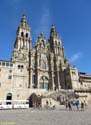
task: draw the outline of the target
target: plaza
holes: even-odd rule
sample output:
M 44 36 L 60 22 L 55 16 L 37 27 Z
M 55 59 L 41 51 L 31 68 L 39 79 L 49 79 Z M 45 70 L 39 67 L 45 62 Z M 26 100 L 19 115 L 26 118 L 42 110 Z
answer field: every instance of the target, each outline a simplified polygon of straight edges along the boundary
M 22 15 L 20 22 L 17 29 L 14 45 L 13 51 L 11 55 L 11 59 L 9 61 L 5 60 L 0 60 L 0 100 L 7 100 L 5 101 L 12 100 L 29 100 L 29 103 L 32 103 L 31 98 L 35 93 L 35 96 L 39 97 L 44 97 L 47 95 L 51 95 L 52 92 L 55 95 L 57 91 L 59 97 L 60 92 L 65 90 L 69 91 L 69 90 L 73 91 L 79 95 L 82 99 L 89 103 L 91 103 L 91 75 L 87 75 L 87 74 L 83 72 L 79 72 L 76 66 L 71 66 L 70 62 L 66 57 L 63 44 L 62 45 L 62 40 L 60 35 L 59 35 L 57 31 L 56 26 L 52 25 L 50 29 L 49 39 L 46 39 L 46 38 L 42 31 L 39 36 L 37 38 L 36 42 L 34 46 L 32 46 L 33 40 L 32 42 L 31 28 L 29 24 L 28 23 L 26 15 Z M 51 98 L 55 100 L 55 97 Z
M 91 105 L 89 106 L 84 110 L 86 111 L 80 111 L 80 110 L 78 111 L 75 109 L 71 111 L 67 111 L 66 112 L 65 107 L 62 106 L 55 109 L 56 110 L 42 109 L 34 109 L 32 108 L 28 109 L 12 110 L 0 110 L 0 125 L 4 124 L 7 125 L 12 125 L 10 124 L 15 125 L 91 125 Z

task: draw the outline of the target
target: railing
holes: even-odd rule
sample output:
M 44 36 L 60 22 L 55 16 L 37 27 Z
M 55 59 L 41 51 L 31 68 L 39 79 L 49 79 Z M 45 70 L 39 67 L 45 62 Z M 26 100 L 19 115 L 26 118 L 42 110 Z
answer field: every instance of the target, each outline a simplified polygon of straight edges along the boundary
M 0 109 L 14 109 L 25 108 L 29 108 L 29 101 L 27 100 L 0 100 Z
M 81 92 L 86 93 L 91 93 L 91 89 L 81 89 L 77 90 L 74 90 L 74 92 L 83 93 Z

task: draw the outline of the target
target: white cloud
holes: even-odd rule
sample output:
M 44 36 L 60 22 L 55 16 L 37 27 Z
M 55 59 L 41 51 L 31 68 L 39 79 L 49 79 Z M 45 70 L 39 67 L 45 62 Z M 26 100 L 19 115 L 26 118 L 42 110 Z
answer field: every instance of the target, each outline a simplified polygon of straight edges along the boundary
M 81 52 L 77 52 L 79 53 L 76 53 L 73 55 L 72 56 L 70 59 L 70 63 L 73 63 L 80 59 L 82 57 L 82 53 Z
M 48 38 L 50 28 L 51 20 L 50 12 L 49 8 L 43 8 L 41 12 L 42 12 L 38 26 L 35 31 L 35 35 L 37 35 L 38 36 L 40 32 L 43 32 L 45 36 L 47 36 Z

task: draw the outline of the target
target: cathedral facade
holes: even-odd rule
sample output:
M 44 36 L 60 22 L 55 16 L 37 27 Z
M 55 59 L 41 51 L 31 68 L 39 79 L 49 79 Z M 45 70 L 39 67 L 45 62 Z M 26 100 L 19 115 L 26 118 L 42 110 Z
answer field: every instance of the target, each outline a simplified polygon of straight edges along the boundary
M 47 41 L 43 33 L 42 34 L 41 32 L 36 41 L 36 43 L 34 47 L 32 47 L 31 29 L 28 24 L 26 17 L 26 16 L 23 15 L 19 26 L 17 30 L 16 36 L 13 53 L 12 52 L 11 60 L 9 61 L 0 60 L 0 99 L 6 99 L 10 97 L 10 95 L 12 99 L 28 99 L 28 98 L 32 93 L 36 93 L 37 95 L 41 95 L 46 91 L 54 91 L 62 89 L 72 89 L 76 90 L 80 89 L 79 75 L 76 67 L 71 67 L 64 53 L 64 46 L 62 45 L 62 41 L 60 37 L 57 32 L 56 27 L 53 25 L 51 26 L 49 40 Z
M 23 16 L 20 24 L 17 31 L 17 35 L 14 47 L 13 55 L 12 56 L 11 61 L 18 64 L 16 67 L 19 68 L 16 70 L 16 74 L 17 73 L 19 69 L 23 71 L 24 66 L 26 69 L 27 70 L 23 72 L 25 73 L 26 71 L 26 82 L 27 80 L 26 86 L 29 88 L 37 88 L 51 90 L 63 88 L 65 87 L 65 83 L 64 79 L 62 79 L 64 76 L 63 72 L 68 66 L 68 62 L 64 55 L 64 48 L 62 44 L 61 39 L 58 34 L 54 25 L 52 25 L 50 33 L 50 37 L 48 41 L 46 39 L 43 33 L 40 33 L 35 45 L 32 49 L 31 44 L 32 44 L 31 35 L 31 30 L 28 24 L 25 16 Z M 19 78 L 15 78 L 18 80 L 16 80 L 18 83 Z M 21 87 L 23 83 L 22 81 L 21 85 Z M 20 64 L 16 63 L 19 62 L 20 62 Z

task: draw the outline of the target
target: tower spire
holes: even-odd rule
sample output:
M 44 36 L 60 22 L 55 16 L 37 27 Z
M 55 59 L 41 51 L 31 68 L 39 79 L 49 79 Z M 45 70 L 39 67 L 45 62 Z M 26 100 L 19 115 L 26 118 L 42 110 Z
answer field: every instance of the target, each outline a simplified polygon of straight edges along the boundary
M 49 40 L 51 53 L 52 52 L 56 53 L 54 54 L 59 54 L 60 53 L 60 49 L 62 46 L 61 39 L 58 34 L 56 29 L 55 25 L 53 25 L 51 26 L 50 35 L 50 39 Z
M 26 17 L 27 16 L 23 15 L 22 16 L 20 24 L 20 27 L 27 28 L 29 28 L 28 22 Z
M 57 37 L 57 33 L 55 25 L 53 25 L 51 26 L 50 37 L 54 37 L 52 36 Z

